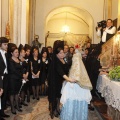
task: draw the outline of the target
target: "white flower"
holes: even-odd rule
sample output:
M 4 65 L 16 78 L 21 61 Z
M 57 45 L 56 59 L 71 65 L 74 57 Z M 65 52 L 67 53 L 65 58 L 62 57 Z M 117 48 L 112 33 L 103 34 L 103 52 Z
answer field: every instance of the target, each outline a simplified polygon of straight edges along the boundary
M 46 60 L 45 63 L 48 64 L 48 60 Z
M 20 62 L 20 65 L 22 65 L 22 62 Z
M 38 60 L 38 63 L 40 63 L 40 60 Z
M 26 62 L 28 62 L 28 59 L 25 59 Z
M 23 84 L 27 82 L 23 79 L 22 82 Z

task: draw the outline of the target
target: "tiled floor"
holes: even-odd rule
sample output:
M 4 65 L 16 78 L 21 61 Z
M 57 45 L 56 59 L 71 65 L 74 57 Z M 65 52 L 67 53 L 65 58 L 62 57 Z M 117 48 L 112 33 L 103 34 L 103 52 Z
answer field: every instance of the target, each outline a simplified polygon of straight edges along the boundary
M 31 100 L 31 103 L 29 103 L 29 106 L 21 108 L 23 109 L 23 112 L 19 113 L 21 112 L 17 112 L 17 114 L 15 115 L 11 114 L 10 108 L 7 108 L 9 109 L 5 112 L 9 114 L 10 114 L 10 118 L 6 119 L 7 120 L 51 120 L 50 116 L 49 115 L 48 106 L 48 102 L 47 97 L 44 97 L 39 100 L 40 101 L 35 100 Z M 100 120 L 97 115 L 95 111 L 89 111 L 88 120 Z M 59 120 L 59 118 L 55 118 L 52 120 Z

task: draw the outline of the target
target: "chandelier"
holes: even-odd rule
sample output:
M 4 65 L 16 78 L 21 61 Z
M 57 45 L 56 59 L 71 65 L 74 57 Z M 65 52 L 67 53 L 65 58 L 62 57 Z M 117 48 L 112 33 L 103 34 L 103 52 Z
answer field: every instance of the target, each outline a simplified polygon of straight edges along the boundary
M 66 13 L 64 26 L 62 28 L 62 32 L 66 33 L 70 32 L 70 29 L 68 25 L 67 24 L 67 11 Z

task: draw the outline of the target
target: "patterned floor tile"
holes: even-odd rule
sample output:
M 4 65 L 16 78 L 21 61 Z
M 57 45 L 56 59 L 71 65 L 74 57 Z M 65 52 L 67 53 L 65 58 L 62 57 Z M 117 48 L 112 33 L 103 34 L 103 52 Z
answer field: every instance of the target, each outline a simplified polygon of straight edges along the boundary
M 44 97 L 42 98 L 38 101 L 36 100 L 32 100 L 31 98 L 31 102 L 27 105 L 29 106 L 25 107 L 22 108 L 23 112 L 19 113 L 21 112 L 17 112 L 17 114 L 15 115 L 12 114 L 9 107 L 6 112 L 8 114 L 10 114 L 10 118 L 6 119 L 7 120 L 51 120 L 50 115 L 49 117 L 48 102 L 47 97 Z M 89 111 L 88 120 L 100 120 L 95 112 L 96 111 Z M 55 119 L 51 119 L 54 120 L 61 120 L 58 118 L 53 118 Z

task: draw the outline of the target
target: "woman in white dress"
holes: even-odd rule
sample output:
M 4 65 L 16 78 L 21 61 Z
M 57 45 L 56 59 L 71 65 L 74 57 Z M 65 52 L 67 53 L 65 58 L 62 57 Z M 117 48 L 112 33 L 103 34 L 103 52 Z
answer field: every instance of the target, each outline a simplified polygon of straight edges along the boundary
M 90 91 L 92 88 L 92 86 L 87 73 L 84 65 L 82 61 L 82 59 L 81 54 L 79 49 L 79 45 L 76 45 L 75 48 L 75 54 L 73 55 L 72 64 L 71 68 L 69 72 L 69 77 L 76 80 L 77 81 L 76 83 L 64 82 L 63 85 L 61 93 L 62 94 L 60 102 L 62 103 L 62 107 L 60 117 L 61 120 L 87 120 L 88 118 L 88 105 L 92 99 Z

